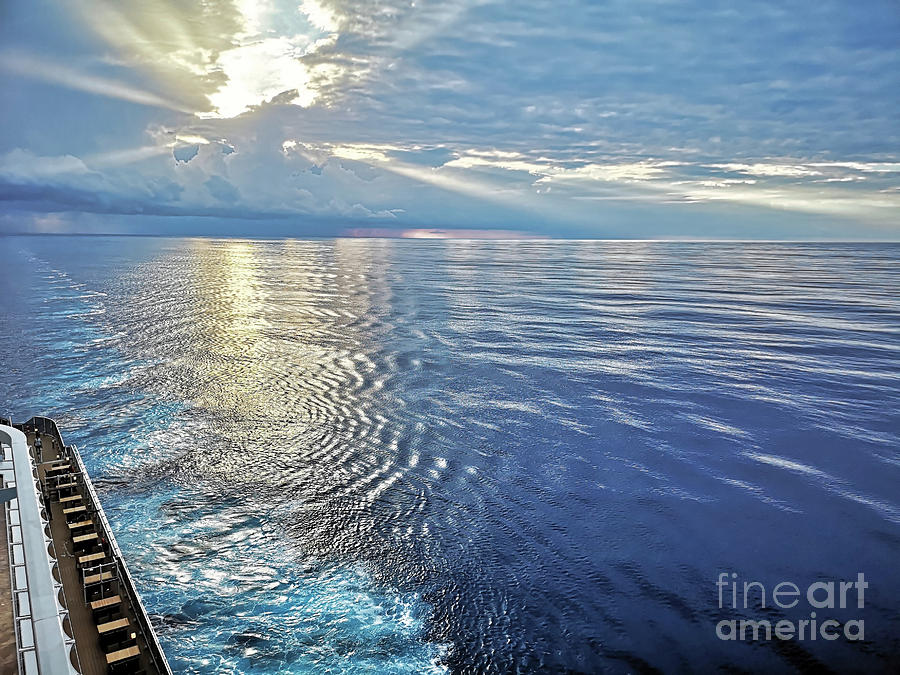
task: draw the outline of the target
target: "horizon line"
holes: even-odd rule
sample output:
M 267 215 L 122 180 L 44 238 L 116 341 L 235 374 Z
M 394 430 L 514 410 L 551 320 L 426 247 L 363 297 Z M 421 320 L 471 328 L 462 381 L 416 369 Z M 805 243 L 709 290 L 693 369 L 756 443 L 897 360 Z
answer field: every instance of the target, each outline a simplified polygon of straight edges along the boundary
M 263 241 L 306 240 L 332 240 L 336 239 L 359 240 L 386 240 L 424 242 L 433 241 L 450 241 L 485 242 L 492 241 L 515 242 L 621 242 L 648 243 L 811 243 L 884 244 L 900 244 L 900 239 L 848 239 L 826 238 L 793 239 L 731 238 L 727 237 L 709 238 L 681 237 L 640 238 L 620 237 L 562 237 L 544 236 L 524 237 L 520 236 L 502 237 L 416 237 L 390 236 L 352 236 L 343 234 L 325 235 L 274 235 L 262 236 L 227 234 L 184 234 L 136 233 L 59 232 L 0 232 L 0 237 L 21 237 L 25 236 L 38 237 L 125 237 L 148 238 L 197 239 L 225 239 Z

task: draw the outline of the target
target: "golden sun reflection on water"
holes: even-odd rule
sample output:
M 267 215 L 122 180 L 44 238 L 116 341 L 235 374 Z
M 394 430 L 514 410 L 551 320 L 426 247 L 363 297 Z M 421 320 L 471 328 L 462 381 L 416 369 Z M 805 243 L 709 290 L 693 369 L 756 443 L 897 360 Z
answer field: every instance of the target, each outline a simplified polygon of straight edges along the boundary
M 173 289 L 166 301 L 174 303 L 168 312 L 185 317 L 173 328 L 188 333 L 178 343 L 178 392 L 199 411 L 215 415 L 216 448 L 196 448 L 183 459 L 182 469 L 229 479 L 277 481 L 283 476 L 317 470 L 356 446 L 364 447 L 370 434 L 384 429 L 386 420 L 376 412 L 377 396 L 385 378 L 373 376 L 379 370 L 374 361 L 383 335 L 376 318 L 388 309 L 391 295 L 383 274 L 392 244 L 377 246 L 348 239 L 327 243 L 192 240 L 182 288 Z M 332 481 L 342 471 L 332 471 Z
M 194 309 L 197 316 L 195 337 L 208 353 L 197 355 L 200 359 L 193 365 L 202 372 L 199 382 L 208 382 L 213 385 L 198 389 L 194 400 L 205 408 L 227 411 L 236 416 L 245 416 L 266 403 L 257 385 L 264 377 L 264 367 L 261 359 L 262 333 L 266 325 L 265 314 L 259 310 L 266 304 L 266 291 L 258 277 L 258 266 L 253 243 L 233 242 L 224 247 L 202 240 L 196 240 L 193 245 L 197 266 L 190 287 L 195 295 Z

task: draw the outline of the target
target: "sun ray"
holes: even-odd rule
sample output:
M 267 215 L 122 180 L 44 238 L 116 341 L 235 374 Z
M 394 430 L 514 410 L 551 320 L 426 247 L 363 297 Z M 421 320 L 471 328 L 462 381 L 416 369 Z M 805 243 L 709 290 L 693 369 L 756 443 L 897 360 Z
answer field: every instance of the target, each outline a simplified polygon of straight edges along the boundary
M 187 108 L 153 93 L 113 79 L 84 73 L 62 64 L 45 60 L 29 55 L 18 53 L 8 53 L 0 56 L 0 68 L 14 74 L 67 88 L 147 106 L 158 107 L 180 112 L 191 112 Z

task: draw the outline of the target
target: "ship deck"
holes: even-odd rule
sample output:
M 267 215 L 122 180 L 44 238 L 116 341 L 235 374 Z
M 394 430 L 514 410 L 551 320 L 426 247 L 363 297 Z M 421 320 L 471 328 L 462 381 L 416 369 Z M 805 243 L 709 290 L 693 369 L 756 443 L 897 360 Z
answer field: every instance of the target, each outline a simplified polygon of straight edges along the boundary
M 79 568 L 78 557 L 94 554 L 107 553 L 106 561 L 110 560 L 108 548 L 100 541 L 83 547 L 74 541 L 77 536 L 99 530 L 96 526 L 96 509 L 81 483 L 62 490 L 48 501 L 51 534 L 56 554 L 59 574 L 69 614 L 68 630 L 75 640 L 81 671 L 84 675 L 104 675 L 108 673 L 157 672 L 148 657 L 148 647 L 140 631 L 136 629 L 138 621 L 125 593 L 120 591 L 116 580 L 92 585 L 87 600 L 83 580 L 83 570 Z M 60 450 L 52 435 L 39 434 L 43 448 L 41 462 L 38 466 L 39 478 L 45 483 L 48 471 L 53 471 L 53 463 L 60 461 Z M 109 666 L 108 654 L 116 653 L 120 656 L 127 654 L 118 650 L 127 649 L 136 644 L 139 650 L 138 656 Z M 99 616 L 88 603 L 104 598 L 113 598 Z M 64 509 L 72 509 L 84 506 L 80 514 L 64 513 Z M 72 530 L 69 522 L 92 522 Z M 33 447 L 35 434 L 28 433 L 28 441 Z M 111 629 L 101 636 L 98 625 Z M 110 628 L 113 621 L 124 627 Z M 60 497 L 72 499 L 61 504 Z M 115 596 L 121 599 L 114 603 Z

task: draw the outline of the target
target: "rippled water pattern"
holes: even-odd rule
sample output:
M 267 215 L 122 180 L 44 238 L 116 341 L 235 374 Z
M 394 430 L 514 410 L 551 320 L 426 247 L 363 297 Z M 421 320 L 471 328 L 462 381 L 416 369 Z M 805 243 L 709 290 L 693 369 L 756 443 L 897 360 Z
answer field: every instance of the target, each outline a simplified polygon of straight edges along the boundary
M 900 246 L 890 245 L 592 242 L 249 241 L 190 239 L 7 237 L 0 240 L 7 261 L 0 271 L 0 403 L 20 420 L 39 412 L 57 417 L 69 441 L 81 445 L 175 671 L 188 673 L 561 672 L 801 668 L 889 669 L 899 662 L 900 556 Z M 870 581 L 865 642 L 738 644 L 717 641 L 717 574 L 724 569 L 767 584 L 855 578 L 861 570 Z

